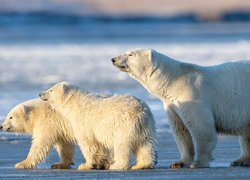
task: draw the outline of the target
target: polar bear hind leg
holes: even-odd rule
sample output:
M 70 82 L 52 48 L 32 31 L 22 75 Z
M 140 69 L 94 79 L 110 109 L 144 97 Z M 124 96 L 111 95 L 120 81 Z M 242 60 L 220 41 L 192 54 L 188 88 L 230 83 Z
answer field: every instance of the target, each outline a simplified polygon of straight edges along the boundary
M 147 143 L 142 145 L 137 148 L 136 154 L 136 158 L 137 162 L 136 165 L 132 166 L 131 169 L 134 170 L 146 169 L 150 169 L 154 168 L 154 167 L 157 162 L 157 154 L 155 150 L 154 149 L 154 144 L 147 142 Z
M 250 134 L 246 134 L 248 135 L 243 135 L 240 137 L 239 138 L 240 145 L 241 149 L 241 157 L 237 160 L 231 163 L 231 166 L 250 166 Z
M 110 167 L 109 169 L 112 170 L 128 170 L 130 168 L 130 164 L 129 164 L 131 153 L 132 155 L 131 148 L 132 144 L 131 139 L 133 139 L 128 137 L 126 138 L 119 138 L 119 135 L 118 135 L 115 140 L 114 147 L 114 162 Z

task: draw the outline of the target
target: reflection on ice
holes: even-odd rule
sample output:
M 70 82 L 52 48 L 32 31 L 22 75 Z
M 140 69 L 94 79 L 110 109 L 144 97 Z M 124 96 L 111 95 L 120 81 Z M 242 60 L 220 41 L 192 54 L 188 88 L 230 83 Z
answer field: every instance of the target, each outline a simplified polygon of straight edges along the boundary
M 228 167 L 230 166 L 230 163 L 214 162 L 212 162 L 210 166 L 211 168 L 215 168 Z

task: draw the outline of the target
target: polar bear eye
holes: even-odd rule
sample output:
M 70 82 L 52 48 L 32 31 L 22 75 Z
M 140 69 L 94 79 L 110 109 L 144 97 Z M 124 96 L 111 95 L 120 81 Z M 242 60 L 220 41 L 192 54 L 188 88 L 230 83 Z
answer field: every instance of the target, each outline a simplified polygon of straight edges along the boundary
M 131 54 L 128 54 L 128 56 L 133 56 L 132 52 Z
M 50 92 L 54 91 L 52 90 L 51 88 Z
M 12 117 L 8 118 L 10 119 L 14 118 Z

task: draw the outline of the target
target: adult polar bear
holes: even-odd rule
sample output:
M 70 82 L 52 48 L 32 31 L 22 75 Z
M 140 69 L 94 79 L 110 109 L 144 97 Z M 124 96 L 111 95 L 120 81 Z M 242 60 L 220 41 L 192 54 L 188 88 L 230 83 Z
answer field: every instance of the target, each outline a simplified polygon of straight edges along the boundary
M 170 164 L 172 168 L 188 167 L 192 168 L 209 167 L 209 162 L 213 160 L 212 153 L 216 145 L 217 137 L 217 133 L 233 135 L 239 136 L 241 151 L 241 157 L 230 165 L 235 166 L 250 166 L 250 63 L 242 62 L 227 63 L 215 66 L 207 67 L 202 67 L 197 65 L 179 62 L 155 51 L 150 50 L 139 50 L 129 51 L 112 59 L 113 64 L 122 71 L 126 72 L 141 83 L 149 91 L 154 95 L 162 100 L 166 111 L 169 117 L 170 124 L 182 158 L 177 162 Z

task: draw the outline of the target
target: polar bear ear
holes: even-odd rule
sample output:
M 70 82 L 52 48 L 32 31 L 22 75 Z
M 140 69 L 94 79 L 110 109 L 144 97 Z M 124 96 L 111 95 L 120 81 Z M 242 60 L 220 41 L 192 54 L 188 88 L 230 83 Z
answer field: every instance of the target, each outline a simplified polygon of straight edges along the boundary
M 152 49 L 149 49 L 145 50 L 145 55 L 146 55 L 148 60 L 151 62 L 153 61 L 153 56 L 154 50 Z
M 63 92 L 66 93 L 70 90 L 70 84 L 66 82 L 64 83 L 63 84 Z
M 21 110 L 25 115 L 26 113 L 26 115 L 30 113 L 33 109 L 31 106 L 23 105 L 21 106 Z

